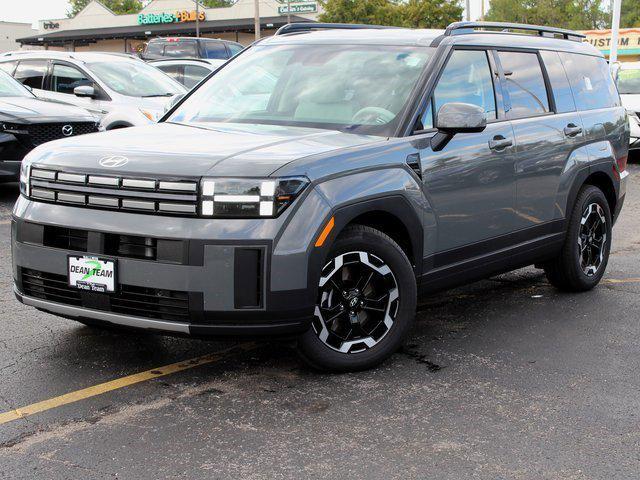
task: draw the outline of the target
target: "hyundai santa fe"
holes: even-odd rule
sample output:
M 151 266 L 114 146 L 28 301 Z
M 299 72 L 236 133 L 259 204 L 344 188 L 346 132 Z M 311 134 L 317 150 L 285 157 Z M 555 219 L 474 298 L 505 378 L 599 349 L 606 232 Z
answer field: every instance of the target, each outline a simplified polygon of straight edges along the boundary
M 390 356 L 410 333 L 418 295 L 534 264 L 544 269 L 550 282 L 559 289 L 577 292 L 594 288 L 604 275 L 611 245 L 612 228 L 625 199 L 629 126 L 605 59 L 575 31 L 515 24 L 462 22 L 441 31 L 295 23 L 242 52 L 176 104 L 158 124 L 54 142 L 33 150 L 23 163 L 20 196 L 13 213 L 13 262 L 16 297 L 26 305 L 88 324 L 121 326 L 191 335 L 282 335 L 295 337 L 300 355 L 313 366 L 335 372 L 370 368 Z

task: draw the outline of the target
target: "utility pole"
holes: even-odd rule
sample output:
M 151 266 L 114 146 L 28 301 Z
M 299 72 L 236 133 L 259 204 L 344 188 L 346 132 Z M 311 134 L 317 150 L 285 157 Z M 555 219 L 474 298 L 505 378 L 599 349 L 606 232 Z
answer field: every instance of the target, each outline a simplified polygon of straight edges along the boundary
M 196 37 L 198 37 L 200 36 L 199 25 L 199 9 L 200 1 L 198 0 L 196 0 Z
M 485 17 L 485 0 L 481 0 L 481 16 L 480 20 L 483 21 L 484 21 Z
M 287 23 L 290 24 L 291 22 L 291 0 L 287 0 Z
M 613 0 L 612 22 L 611 33 L 611 42 L 609 60 L 610 65 L 614 64 L 617 60 L 618 41 L 619 35 L 619 29 L 621 9 L 621 0 Z
M 470 21 L 471 20 L 470 11 L 470 0 L 466 0 L 465 8 L 466 10 L 466 21 Z
M 259 0 L 254 0 L 254 11 L 255 39 L 256 41 L 260 39 L 261 38 L 260 25 Z

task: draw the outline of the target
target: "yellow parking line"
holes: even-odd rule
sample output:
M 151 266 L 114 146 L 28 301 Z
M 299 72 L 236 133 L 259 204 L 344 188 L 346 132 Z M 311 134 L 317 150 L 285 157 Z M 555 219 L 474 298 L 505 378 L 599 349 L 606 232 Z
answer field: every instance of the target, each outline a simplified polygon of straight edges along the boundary
M 614 284 L 631 283 L 640 283 L 640 278 L 631 278 L 627 279 L 604 279 L 603 282 L 608 283 Z
M 222 351 L 205 355 L 188 360 L 145 371 L 68 393 L 0 414 L 0 425 L 6 423 L 38 413 L 82 400 L 115 390 L 156 378 L 197 367 L 202 365 L 214 363 L 233 354 L 254 349 L 257 345 L 253 343 L 244 343 Z

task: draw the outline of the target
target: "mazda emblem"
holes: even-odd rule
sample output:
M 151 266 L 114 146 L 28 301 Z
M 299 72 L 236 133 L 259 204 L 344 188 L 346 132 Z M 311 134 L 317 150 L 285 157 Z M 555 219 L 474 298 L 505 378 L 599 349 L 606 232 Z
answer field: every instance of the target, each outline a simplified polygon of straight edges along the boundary
M 123 166 L 128 163 L 129 159 L 127 157 L 114 155 L 112 156 L 105 156 L 99 160 L 99 164 L 104 167 L 111 168 L 115 168 Z
M 67 137 L 73 135 L 73 126 L 71 125 L 64 125 L 62 128 L 62 134 Z

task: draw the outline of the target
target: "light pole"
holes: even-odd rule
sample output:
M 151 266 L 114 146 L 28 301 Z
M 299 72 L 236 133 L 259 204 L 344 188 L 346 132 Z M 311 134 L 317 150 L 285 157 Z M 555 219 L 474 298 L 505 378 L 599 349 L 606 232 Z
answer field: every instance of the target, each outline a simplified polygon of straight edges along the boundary
M 254 16 L 255 36 L 255 40 L 259 40 L 261 38 L 260 25 L 259 3 L 259 0 L 254 0 Z
M 196 36 L 198 39 L 200 34 L 199 29 L 199 4 L 200 4 L 199 0 L 196 0 L 196 20 L 195 18 L 196 24 Z
M 287 23 L 290 24 L 291 22 L 291 0 L 287 0 Z
M 465 9 L 466 7 L 466 21 L 470 21 L 471 20 L 470 13 L 470 0 L 466 0 Z
M 619 34 L 619 30 L 621 7 L 621 0 L 613 0 L 612 17 L 612 25 L 611 30 L 612 30 L 610 51 L 609 60 L 610 64 L 614 64 L 617 60 L 618 40 Z

